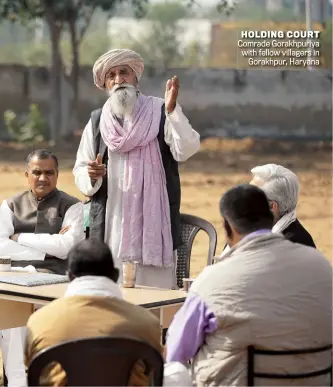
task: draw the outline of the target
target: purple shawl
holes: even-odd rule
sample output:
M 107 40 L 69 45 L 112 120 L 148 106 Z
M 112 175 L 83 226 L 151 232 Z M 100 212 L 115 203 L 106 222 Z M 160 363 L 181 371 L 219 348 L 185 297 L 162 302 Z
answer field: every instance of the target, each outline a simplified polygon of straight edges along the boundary
M 152 265 L 158 267 L 171 267 L 173 263 L 173 249 L 171 231 L 169 203 L 166 185 L 166 180 L 157 137 L 161 118 L 161 109 L 163 101 L 157 98 L 144 96 L 139 94 L 133 114 L 132 121 L 126 131 L 112 114 L 109 99 L 103 106 L 100 124 L 101 136 L 111 152 L 118 152 L 126 154 L 123 193 L 123 214 L 119 257 L 123 261 L 130 261 L 145 265 Z

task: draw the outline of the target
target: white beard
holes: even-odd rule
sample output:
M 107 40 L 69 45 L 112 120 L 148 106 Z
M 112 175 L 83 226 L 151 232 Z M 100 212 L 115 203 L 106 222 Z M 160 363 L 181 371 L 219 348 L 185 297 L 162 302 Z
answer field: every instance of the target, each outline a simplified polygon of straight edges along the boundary
M 117 117 L 122 119 L 126 118 L 131 117 L 137 100 L 137 89 L 131 85 L 126 84 L 126 85 L 115 86 L 110 90 L 108 92 L 111 109 L 112 114 L 113 114 Z

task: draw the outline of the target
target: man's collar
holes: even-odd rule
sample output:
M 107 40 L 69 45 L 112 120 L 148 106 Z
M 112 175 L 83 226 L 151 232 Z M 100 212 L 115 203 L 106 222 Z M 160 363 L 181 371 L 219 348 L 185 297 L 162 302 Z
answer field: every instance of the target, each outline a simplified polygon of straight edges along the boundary
M 227 258 L 229 257 L 240 248 L 248 244 L 251 245 L 257 241 L 260 241 L 272 238 L 272 239 L 277 238 L 284 238 L 281 235 L 272 233 L 272 231 L 268 229 L 261 229 L 263 230 L 258 230 L 249 234 L 245 236 L 237 243 L 231 248 L 230 247 L 228 251 L 223 251 L 222 255 L 215 261 L 217 262 L 222 261 Z
M 98 276 L 83 276 L 74 279 L 68 286 L 67 290 L 64 297 L 76 296 L 80 295 L 87 296 L 112 297 L 122 299 L 123 297 L 120 287 L 114 282 L 110 279 L 106 277 Z
M 30 197 L 39 202 L 46 200 L 53 197 L 54 196 L 59 192 L 57 188 L 56 188 L 53 190 L 48 194 L 42 198 L 43 199 L 38 200 L 36 195 L 33 193 L 31 189 L 30 188 L 29 193 Z
M 244 236 L 241 240 L 244 241 L 248 240 L 254 237 L 270 233 L 272 233 L 273 232 L 269 229 L 261 229 L 250 233 Z

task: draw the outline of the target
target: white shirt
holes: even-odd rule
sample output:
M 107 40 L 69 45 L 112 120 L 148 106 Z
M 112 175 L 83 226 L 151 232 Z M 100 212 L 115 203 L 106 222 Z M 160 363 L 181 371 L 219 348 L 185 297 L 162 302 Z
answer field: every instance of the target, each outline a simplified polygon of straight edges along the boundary
M 68 287 L 65 293 L 64 297 L 68 297 L 80 295 L 83 296 L 114 297 L 119 299 L 123 299 L 123 295 L 121 289 L 117 283 L 106 277 L 90 275 L 85 275 L 87 276 L 78 277 L 69 283 Z
M 125 155 L 118 153 L 108 151 L 108 163 L 107 167 L 108 181 L 108 197 L 106 211 L 106 220 L 105 241 L 110 247 L 117 268 L 121 269 L 121 263 L 118 256 L 120 247 L 123 212 L 122 199 L 124 189 L 123 186 L 125 163 Z M 166 118 L 164 130 L 164 137 L 165 141 L 169 146 L 174 159 L 179 162 L 184 162 L 193 155 L 200 149 L 200 135 L 193 129 L 185 115 L 183 113 L 181 107 L 177 104 L 175 110 L 170 114 L 166 114 Z M 93 187 L 88 174 L 87 164 L 91 160 L 95 160 L 96 158 L 91 120 L 90 119 L 83 132 L 73 172 L 75 176 L 75 182 L 80 191 L 87 196 L 92 196 L 98 191 L 102 183 L 102 178 L 98 179 Z M 170 288 L 175 286 L 174 282 L 175 272 L 174 268 L 156 268 L 155 267 L 139 267 L 138 272 L 137 283 L 144 284 L 148 286 L 156 286 Z M 125 129 L 129 122 L 125 120 L 123 125 Z M 120 282 L 123 274 L 120 270 Z
M 67 232 L 63 235 L 57 234 L 47 234 L 21 233 L 18 238 L 17 242 L 9 239 L 14 233 L 14 228 L 13 224 L 14 214 L 9 207 L 7 201 L 3 200 L 0 209 L 0 247 L 1 255 L 7 255 L 11 257 L 12 261 L 17 261 L 38 260 L 43 261 L 46 254 L 62 259 L 66 259 L 70 249 L 77 243 L 85 238 L 84 227 L 83 204 L 80 202 L 73 205 L 67 210 L 63 220 L 62 227 L 71 226 Z

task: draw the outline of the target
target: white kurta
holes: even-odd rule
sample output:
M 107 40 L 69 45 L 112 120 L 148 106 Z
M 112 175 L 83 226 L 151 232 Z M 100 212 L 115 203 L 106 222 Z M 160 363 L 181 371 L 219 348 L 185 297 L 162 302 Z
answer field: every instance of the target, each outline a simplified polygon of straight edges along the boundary
M 116 267 L 120 269 L 120 282 L 122 279 L 122 272 L 121 274 L 122 263 L 119 254 L 121 235 L 123 207 L 122 205 L 123 187 L 125 163 L 125 156 L 120 153 L 112 153 L 108 150 L 108 163 L 107 167 L 108 181 L 108 196 L 106 212 L 106 219 L 105 242 L 110 246 Z M 181 107 L 177 104 L 175 110 L 170 114 L 166 114 L 166 119 L 164 131 L 165 137 L 165 141 L 169 146 L 174 159 L 179 162 L 185 161 L 199 150 L 200 146 L 200 135 L 193 129 L 188 120 L 183 113 Z M 80 191 L 87 196 L 91 196 L 95 194 L 101 186 L 102 178 L 97 180 L 93 187 L 91 181 L 88 175 L 87 165 L 89 161 L 96 159 L 91 121 L 90 119 L 84 130 L 78 151 L 76 163 L 74 168 L 75 182 Z M 137 274 L 137 284 L 167 288 L 176 288 L 176 262 L 173 268 L 158 268 L 151 266 L 139 266 Z M 128 126 L 129 122 L 125 120 L 124 127 Z
M 83 204 L 80 202 L 73 205 L 67 210 L 63 220 L 62 227 L 70 226 L 69 230 L 63 235 L 57 234 L 47 234 L 21 233 L 18 238 L 17 242 L 8 238 L 14 234 L 14 226 L 13 224 L 14 214 L 9 207 L 5 199 L 0 206 L 0 249 L 1 255 L 11 256 L 12 261 L 44 260 L 47 253 L 60 259 L 66 259 L 69 251 L 74 245 L 85 238 L 84 229 L 84 225 Z M 19 327 L 0 331 L 0 348 L 4 362 L 4 365 L 9 387 L 26 386 L 26 375 L 24 361 L 24 357 L 25 327 Z
M 8 238 L 14 234 L 14 228 L 13 221 L 14 215 L 5 199 L 0 206 L 0 250 L 2 255 L 7 255 L 11 257 L 12 261 L 31 260 L 44 260 L 46 254 L 62 259 L 66 259 L 70 249 L 77 243 L 85 238 L 84 229 L 84 225 L 83 204 L 80 202 L 73 205 L 66 211 L 62 224 L 62 228 L 70 226 L 69 230 L 64 235 L 56 234 L 47 234 L 21 233 L 18 238 L 17 242 Z

